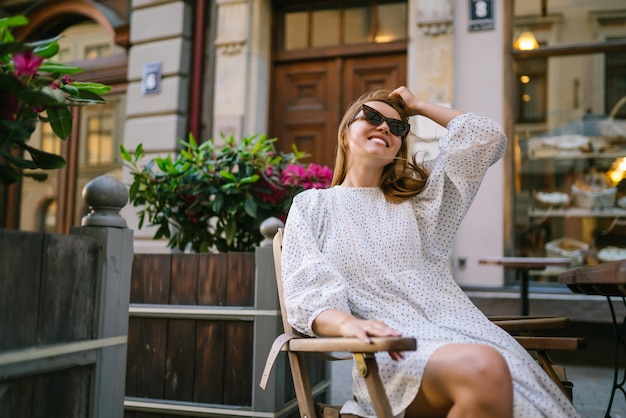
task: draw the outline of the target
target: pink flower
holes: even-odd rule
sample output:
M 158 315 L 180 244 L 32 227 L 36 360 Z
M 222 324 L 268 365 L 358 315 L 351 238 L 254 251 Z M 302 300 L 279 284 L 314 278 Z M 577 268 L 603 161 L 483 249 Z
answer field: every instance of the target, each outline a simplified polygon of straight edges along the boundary
M 322 187 L 314 187 L 317 188 L 322 188 L 330 186 L 332 179 L 333 173 L 331 169 L 326 166 L 321 166 L 313 163 L 308 167 L 307 173 L 310 179 L 316 179 L 318 184 L 322 184 Z
M 27 51 L 20 52 L 13 54 L 13 59 L 15 70 L 15 74 L 18 76 L 26 76 L 28 77 L 36 74 L 40 66 L 43 61 L 43 57 L 38 56 L 33 53 L 32 49 Z
M 299 165 L 292 164 L 288 164 L 282 172 L 281 175 L 281 184 L 289 186 L 298 186 L 306 175 L 306 171 L 304 167 Z
M 310 164 L 307 166 L 292 164 L 290 164 L 285 167 L 281 174 L 281 183 L 285 186 L 296 188 L 310 189 L 311 188 L 326 188 L 330 186 L 332 179 L 332 171 L 329 167 L 316 164 Z

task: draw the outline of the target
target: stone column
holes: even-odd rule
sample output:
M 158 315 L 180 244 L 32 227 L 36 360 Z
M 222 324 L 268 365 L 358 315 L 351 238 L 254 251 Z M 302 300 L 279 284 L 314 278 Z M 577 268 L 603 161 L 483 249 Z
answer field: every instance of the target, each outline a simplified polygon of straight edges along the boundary
M 453 6 L 450 0 L 412 0 L 410 4 L 408 60 L 408 86 L 418 97 L 431 102 L 448 106 L 453 102 L 454 49 L 453 26 Z M 419 117 L 414 120 L 414 131 L 420 138 L 431 139 L 445 135 L 445 129 L 425 118 Z M 429 159 L 434 158 L 438 153 L 437 142 L 428 143 L 420 142 L 414 147 Z
M 247 93 L 248 51 L 250 6 L 248 0 L 217 0 L 216 38 L 214 45 L 216 51 L 214 111 L 214 119 L 212 136 L 218 143 L 223 134 L 227 137 L 232 135 L 237 139 L 244 135 L 244 119 L 246 107 Z
M 130 151 L 134 150 L 139 143 L 143 144 L 147 160 L 176 150 L 179 139 L 188 139 L 188 111 L 193 19 L 192 8 L 187 1 L 132 0 L 132 7 L 128 73 L 127 106 L 123 144 Z M 124 210 L 124 215 L 132 229 L 137 231 L 138 246 L 150 252 L 159 251 L 166 251 L 166 243 L 151 239 L 155 232 L 150 228 L 137 229 L 137 220 L 136 211 L 131 207 Z M 144 92 L 146 66 L 152 64 L 161 65 L 160 87 L 152 92 Z M 132 182 L 128 170 L 124 170 L 123 180 L 126 184 Z

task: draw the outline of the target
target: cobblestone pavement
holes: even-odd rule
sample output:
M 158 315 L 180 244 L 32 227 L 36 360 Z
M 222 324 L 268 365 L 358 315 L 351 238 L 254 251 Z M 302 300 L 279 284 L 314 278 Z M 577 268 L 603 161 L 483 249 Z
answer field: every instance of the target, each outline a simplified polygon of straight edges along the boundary
M 607 407 L 613 378 L 613 369 L 605 366 L 573 365 L 565 365 L 568 378 L 574 385 L 574 402 L 582 418 L 603 418 Z M 342 404 L 350 397 L 351 375 L 351 361 L 334 361 L 332 367 L 331 404 Z M 626 418 L 626 402 L 623 393 L 617 391 L 611 412 L 611 418 Z

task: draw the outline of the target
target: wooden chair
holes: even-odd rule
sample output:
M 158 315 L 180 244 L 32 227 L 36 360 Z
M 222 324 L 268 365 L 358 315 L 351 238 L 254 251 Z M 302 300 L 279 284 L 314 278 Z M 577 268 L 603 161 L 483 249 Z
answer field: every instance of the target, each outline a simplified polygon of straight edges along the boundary
M 260 384 L 264 389 L 274 363 L 280 351 L 286 351 L 290 366 L 301 417 L 315 418 L 338 417 L 349 418 L 353 415 L 339 414 L 340 406 L 325 405 L 314 402 L 304 355 L 310 353 L 321 355 L 330 360 L 345 360 L 328 354 L 334 352 L 344 352 L 351 353 L 360 375 L 363 376 L 377 416 L 382 417 L 393 417 L 379 374 L 374 354 L 378 352 L 395 351 L 414 351 L 418 345 L 415 338 L 398 337 L 388 338 L 372 338 L 372 344 L 367 344 L 355 338 L 313 338 L 302 335 L 292 328 L 288 322 L 283 296 L 281 274 L 281 260 L 283 229 L 280 228 L 274 238 L 273 248 L 277 285 L 283 325 L 285 332 L 276 338 L 269 353 Z M 542 367 L 570 399 L 572 395 L 572 383 L 567 381 L 563 368 L 553 364 L 548 355 L 549 350 L 577 350 L 584 346 L 584 340 L 579 338 L 557 337 L 539 337 L 532 335 L 532 331 L 560 328 L 567 325 L 567 318 L 557 317 L 533 317 L 513 316 L 511 317 L 491 317 L 494 322 L 512 334 L 523 347 L 536 354 L 536 358 Z
M 392 417 L 391 407 L 385 393 L 374 354 L 378 352 L 397 351 L 415 351 L 417 342 L 415 338 L 396 337 L 382 338 L 372 338 L 372 344 L 367 344 L 356 338 L 313 338 L 299 334 L 288 322 L 283 296 L 281 274 L 281 256 L 283 229 L 279 229 L 274 239 L 274 256 L 276 275 L 280 306 L 285 333 L 277 337 L 270 351 L 262 377 L 261 388 L 265 387 L 273 364 L 280 351 L 286 351 L 291 369 L 300 416 L 311 418 L 340 417 L 339 411 L 340 407 L 314 403 L 304 353 L 312 353 L 321 354 L 332 360 L 339 359 L 328 354 L 334 352 L 344 352 L 351 353 L 360 374 L 364 379 L 377 416 L 382 417 Z M 341 417 L 351 417 L 345 414 Z

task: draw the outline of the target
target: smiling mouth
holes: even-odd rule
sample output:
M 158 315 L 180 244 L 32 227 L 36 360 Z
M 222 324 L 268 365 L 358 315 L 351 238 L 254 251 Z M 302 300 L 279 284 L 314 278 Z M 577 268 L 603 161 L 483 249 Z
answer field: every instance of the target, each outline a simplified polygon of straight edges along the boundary
M 380 137 L 374 136 L 367 139 L 370 141 L 371 141 L 379 143 L 387 147 L 389 147 L 389 143 L 384 139 Z

